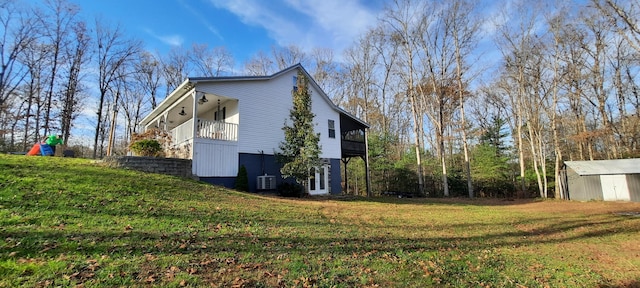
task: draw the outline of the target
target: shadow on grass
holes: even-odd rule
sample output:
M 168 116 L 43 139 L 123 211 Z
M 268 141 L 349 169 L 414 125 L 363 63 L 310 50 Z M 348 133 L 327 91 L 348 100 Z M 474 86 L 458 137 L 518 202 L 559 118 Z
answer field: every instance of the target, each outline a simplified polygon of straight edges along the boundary
M 640 280 L 632 280 L 623 284 L 615 285 L 602 284 L 597 287 L 601 288 L 640 288 Z
M 513 248 L 538 244 L 555 244 L 602 237 L 610 237 L 622 233 L 631 235 L 640 233 L 640 224 L 622 229 L 617 224 L 626 219 L 621 218 L 597 221 L 575 220 L 559 221 L 551 225 L 537 225 L 531 228 L 502 231 L 498 227 L 502 225 L 529 225 L 537 219 L 529 219 L 525 222 L 485 224 L 466 223 L 416 226 L 400 225 L 371 225 L 355 227 L 350 224 L 303 220 L 240 219 L 227 216 L 215 216 L 198 219 L 197 215 L 192 217 L 182 214 L 156 214 L 148 219 L 159 222 L 172 223 L 179 226 L 162 231 L 133 227 L 118 227 L 119 231 L 105 231 L 104 227 L 82 229 L 69 224 L 70 228 L 46 227 L 31 229 L 32 225 L 21 226 L 11 221 L 1 221 L 0 239 L 5 239 L 4 253 L 0 253 L 0 258 L 13 257 L 56 257 L 62 254 L 110 255 L 115 254 L 143 255 L 149 253 L 205 253 L 214 254 L 222 252 L 245 253 L 265 252 L 269 254 L 286 252 L 304 255 L 311 253 L 327 253 L 345 256 L 373 251 L 377 253 L 393 253 L 398 250 L 411 251 L 441 251 L 453 248 L 467 251 L 500 248 L 504 247 Z M 408 229 L 438 231 L 443 231 L 442 236 L 437 233 L 427 237 L 416 237 L 393 232 Z M 450 236 L 458 231 L 499 231 L 467 236 Z M 366 231 L 377 231 L 378 235 L 366 235 Z M 270 236 L 275 231 L 283 237 Z M 103 213 L 103 217 L 111 217 L 112 213 Z M 198 220 L 200 224 L 192 226 L 187 223 L 196 223 Z M 143 216 L 131 213 L 131 217 Z

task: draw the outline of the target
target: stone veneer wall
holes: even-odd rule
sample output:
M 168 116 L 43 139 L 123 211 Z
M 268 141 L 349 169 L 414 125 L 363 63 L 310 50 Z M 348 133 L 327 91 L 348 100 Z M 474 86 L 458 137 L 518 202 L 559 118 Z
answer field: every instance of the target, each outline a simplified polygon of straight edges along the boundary
M 192 161 L 188 159 L 168 158 L 147 157 L 133 156 L 107 156 L 100 162 L 109 167 L 130 169 L 135 170 L 153 173 L 164 174 L 188 178 L 193 178 L 192 171 Z

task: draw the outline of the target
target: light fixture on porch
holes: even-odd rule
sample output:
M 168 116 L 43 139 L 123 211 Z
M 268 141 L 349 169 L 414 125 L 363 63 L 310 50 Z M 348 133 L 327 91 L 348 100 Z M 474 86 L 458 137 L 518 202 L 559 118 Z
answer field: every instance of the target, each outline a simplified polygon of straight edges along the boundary
M 204 94 L 203 95 L 198 101 L 199 104 L 202 104 L 208 102 L 208 100 Z
M 184 109 L 184 108 L 183 106 L 181 112 L 178 113 L 179 115 L 184 116 L 186 115 L 186 113 Z

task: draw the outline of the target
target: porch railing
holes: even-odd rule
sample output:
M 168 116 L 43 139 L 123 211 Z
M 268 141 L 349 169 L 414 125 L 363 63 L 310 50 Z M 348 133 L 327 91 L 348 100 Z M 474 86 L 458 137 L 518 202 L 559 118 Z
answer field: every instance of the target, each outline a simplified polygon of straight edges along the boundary
M 238 128 L 238 124 L 219 121 L 212 121 L 199 119 L 195 136 L 199 138 L 230 141 L 237 141 Z M 175 145 L 179 145 L 194 138 L 193 136 L 192 119 L 191 119 L 171 130 L 172 142 Z
M 172 142 L 173 145 L 181 145 L 182 143 L 187 141 L 193 138 L 193 127 L 193 119 L 191 119 L 171 130 Z
M 237 141 L 238 124 L 225 122 L 221 121 L 217 121 L 199 120 L 197 129 L 198 133 L 197 137 L 202 138 L 219 140 L 232 141 Z

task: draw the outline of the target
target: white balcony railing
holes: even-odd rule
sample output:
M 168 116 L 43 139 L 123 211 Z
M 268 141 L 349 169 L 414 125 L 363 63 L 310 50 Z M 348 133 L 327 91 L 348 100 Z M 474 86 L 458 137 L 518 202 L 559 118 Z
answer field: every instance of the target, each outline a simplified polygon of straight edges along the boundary
M 185 142 L 193 138 L 193 119 L 190 119 L 171 130 L 172 142 L 173 145 L 180 145 Z
M 199 120 L 197 129 L 198 133 L 197 137 L 202 138 L 219 140 L 232 141 L 237 141 L 237 132 L 238 125 L 234 123 L 229 123 L 221 121 L 217 121 Z
M 238 124 L 219 121 L 211 121 L 199 119 L 196 131 L 197 131 L 196 137 L 200 138 L 209 139 L 231 141 L 237 141 Z M 179 145 L 194 138 L 193 136 L 192 119 L 191 119 L 171 130 L 172 142 L 175 145 Z

